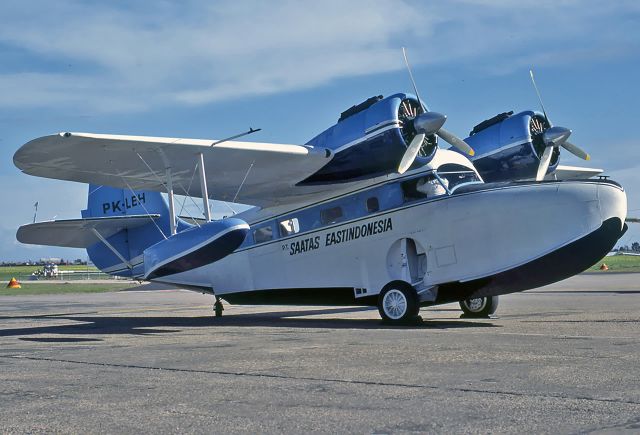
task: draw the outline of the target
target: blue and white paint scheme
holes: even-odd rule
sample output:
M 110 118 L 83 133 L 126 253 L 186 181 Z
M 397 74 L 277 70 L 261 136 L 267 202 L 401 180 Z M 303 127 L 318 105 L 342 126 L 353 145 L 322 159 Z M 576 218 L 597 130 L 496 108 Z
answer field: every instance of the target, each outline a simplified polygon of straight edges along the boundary
M 464 140 L 473 147 L 476 153 L 472 160 L 475 166 L 486 181 L 505 181 L 534 178 L 540 162 L 545 147 L 541 135 L 543 130 L 535 131 L 531 125 L 542 125 L 545 121 L 541 113 L 537 113 L 533 111 L 525 111 L 512 115 L 505 114 L 504 118 L 482 129 L 479 129 Z M 559 152 L 554 150 L 547 173 L 553 172 L 557 167 L 559 160 Z
M 436 135 L 458 142 L 441 129 L 445 116 L 426 111 L 410 94 L 397 94 L 385 99 L 375 98 L 343 113 L 342 120 L 304 145 L 67 133 L 41 137 L 22 146 L 14 156 L 14 163 L 28 175 L 99 184 L 90 186 L 88 206 L 82 219 L 36 223 L 20 227 L 17 237 L 21 242 L 86 247 L 95 264 L 109 273 L 165 283 L 211 293 L 232 303 L 354 305 L 377 306 L 383 319 L 394 323 L 415 318 L 420 307 L 457 301 L 469 315 L 488 315 L 496 309 L 496 296 L 549 284 L 581 272 L 603 257 L 625 231 L 626 197 L 623 187 L 613 181 L 592 179 L 512 182 L 488 182 L 464 154 L 436 148 Z M 526 125 L 539 115 L 524 111 L 481 129 L 469 138 L 480 159 L 493 158 L 495 143 L 504 144 L 505 161 L 495 163 L 515 171 L 535 165 L 536 139 Z M 204 223 L 190 224 L 176 217 L 173 205 L 174 189 L 203 199 Z M 209 198 L 256 204 L 254 208 L 222 220 L 211 220 Z M 484 173 L 501 175 L 500 168 L 489 167 Z M 480 305 L 468 301 L 482 298 Z M 159 194 L 166 191 L 168 203 Z
M 157 279 L 178 273 L 186 272 L 215 262 L 229 255 L 241 245 L 250 227 L 246 222 L 236 218 L 229 218 L 218 221 L 209 222 L 200 226 L 194 226 L 178 233 L 174 236 L 150 246 L 144 250 L 144 279 L 148 280 Z
M 552 125 L 545 108 L 532 71 L 530 70 L 531 81 L 539 100 L 543 112 L 525 111 L 513 115 L 513 111 L 501 113 L 476 125 L 465 142 L 477 150 L 472 160 L 486 181 L 508 181 L 534 179 L 538 181 L 545 179 L 573 179 L 588 178 L 603 173 L 602 169 L 563 166 L 559 165 L 560 147 L 584 160 L 590 160 L 590 155 L 578 146 L 568 141 L 572 131 L 567 128 Z
M 332 161 L 300 184 L 329 183 L 339 183 L 378 176 L 395 171 L 401 158 L 415 135 L 410 122 L 423 109 L 416 109 L 420 106 L 414 94 L 398 93 L 385 98 L 381 96 L 372 98 L 344 112 L 337 123 L 310 140 L 307 144 L 316 148 L 330 149 L 334 155 Z M 416 165 L 423 165 L 429 162 L 435 154 L 437 141 L 434 136 L 425 138 L 421 147 L 421 153 L 416 160 Z

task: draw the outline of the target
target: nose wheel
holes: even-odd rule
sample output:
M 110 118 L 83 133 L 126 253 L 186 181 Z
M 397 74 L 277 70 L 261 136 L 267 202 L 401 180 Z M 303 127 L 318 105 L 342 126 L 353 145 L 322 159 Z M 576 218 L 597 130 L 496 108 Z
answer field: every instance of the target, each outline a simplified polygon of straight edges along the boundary
M 459 303 L 463 313 L 462 318 L 488 318 L 496 312 L 499 300 L 498 296 L 491 296 L 489 297 L 485 297 L 473 298 L 461 301 Z

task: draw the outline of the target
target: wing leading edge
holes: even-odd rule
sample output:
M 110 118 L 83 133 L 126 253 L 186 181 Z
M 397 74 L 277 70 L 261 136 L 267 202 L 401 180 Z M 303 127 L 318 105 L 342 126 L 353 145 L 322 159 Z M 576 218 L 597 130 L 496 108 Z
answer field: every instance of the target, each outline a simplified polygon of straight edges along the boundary
M 213 199 L 231 201 L 235 198 L 239 202 L 264 206 L 282 203 L 300 194 L 294 186 L 320 169 L 332 159 L 332 153 L 328 150 L 309 146 L 231 141 L 213 145 L 211 140 L 91 134 L 87 133 L 62 133 L 35 139 L 22 146 L 14 155 L 14 164 L 25 173 L 41 177 L 111 186 L 125 189 L 158 191 L 165 192 L 166 171 L 170 169 L 175 193 L 198 197 L 202 196 L 197 172 L 200 152 L 204 158 L 209 196 Z

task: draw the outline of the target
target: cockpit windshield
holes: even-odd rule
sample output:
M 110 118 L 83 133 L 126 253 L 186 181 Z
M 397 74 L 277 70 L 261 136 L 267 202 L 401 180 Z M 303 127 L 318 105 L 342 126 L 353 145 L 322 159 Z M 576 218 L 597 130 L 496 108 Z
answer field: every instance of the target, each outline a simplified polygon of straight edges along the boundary
M 403 198 L 404 202 L 408 202 L 445 195 L 447 192 L 445 185 L 443 185 L 441 181 L 432 174 L 426 175 L 410 179 L 401 183 L 403 194 Z
M 452 192 L 461 185 L 473 183 L 482 183 L 481 179 L 478 176 L 473 170 L 464 166 L 457 164 L 446 164 L 439 167 L 436 172 L 438 176 L 442 179 L 450 192 Z

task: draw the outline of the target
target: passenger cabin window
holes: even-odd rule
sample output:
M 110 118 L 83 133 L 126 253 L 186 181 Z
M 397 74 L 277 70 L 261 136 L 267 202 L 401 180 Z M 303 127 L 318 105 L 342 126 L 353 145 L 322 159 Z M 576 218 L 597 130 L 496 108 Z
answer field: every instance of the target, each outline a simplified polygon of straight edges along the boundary
M 256 229 L 253 234 L 254 240 L 256 244 L 265 242 L 269 241 L 273 239 L 273 230 L 271 226 L 267 226 Z
M 403 197 L 405 202 L 415 201 L 416 200 L 435 197 L 447 194 L 446 189 L 439 180 L 432 175 L 428 175 L 426 176 L 420 177 L 409 180 L 402 183 Z
M 279 225 L 281 236 L 286 236 L 298 233 L 300 231 L 299 222 L 297 218 L 292 218 L 284 220 L 279 222 Z
M 321 210 L 320 214 L 321 218 L 321 223 L 324 225 L 328 224 L 332 224 L 338 221 L 343 215 L 342 208 L 340 206 L 322 210 Z
M 379 202 L 377 197 L 371 197 L 366 200 L 366 208 L 369 213 L 375 212 L 379 210 Z
M 461 185 L 472 183 L 480 183 L 482 182 L 475 172 L 471 169 L 459 164 L 445 164 L 438 168 L 437 172 L 438 176 L 446 182 L 450 191 L 452 192 Z

